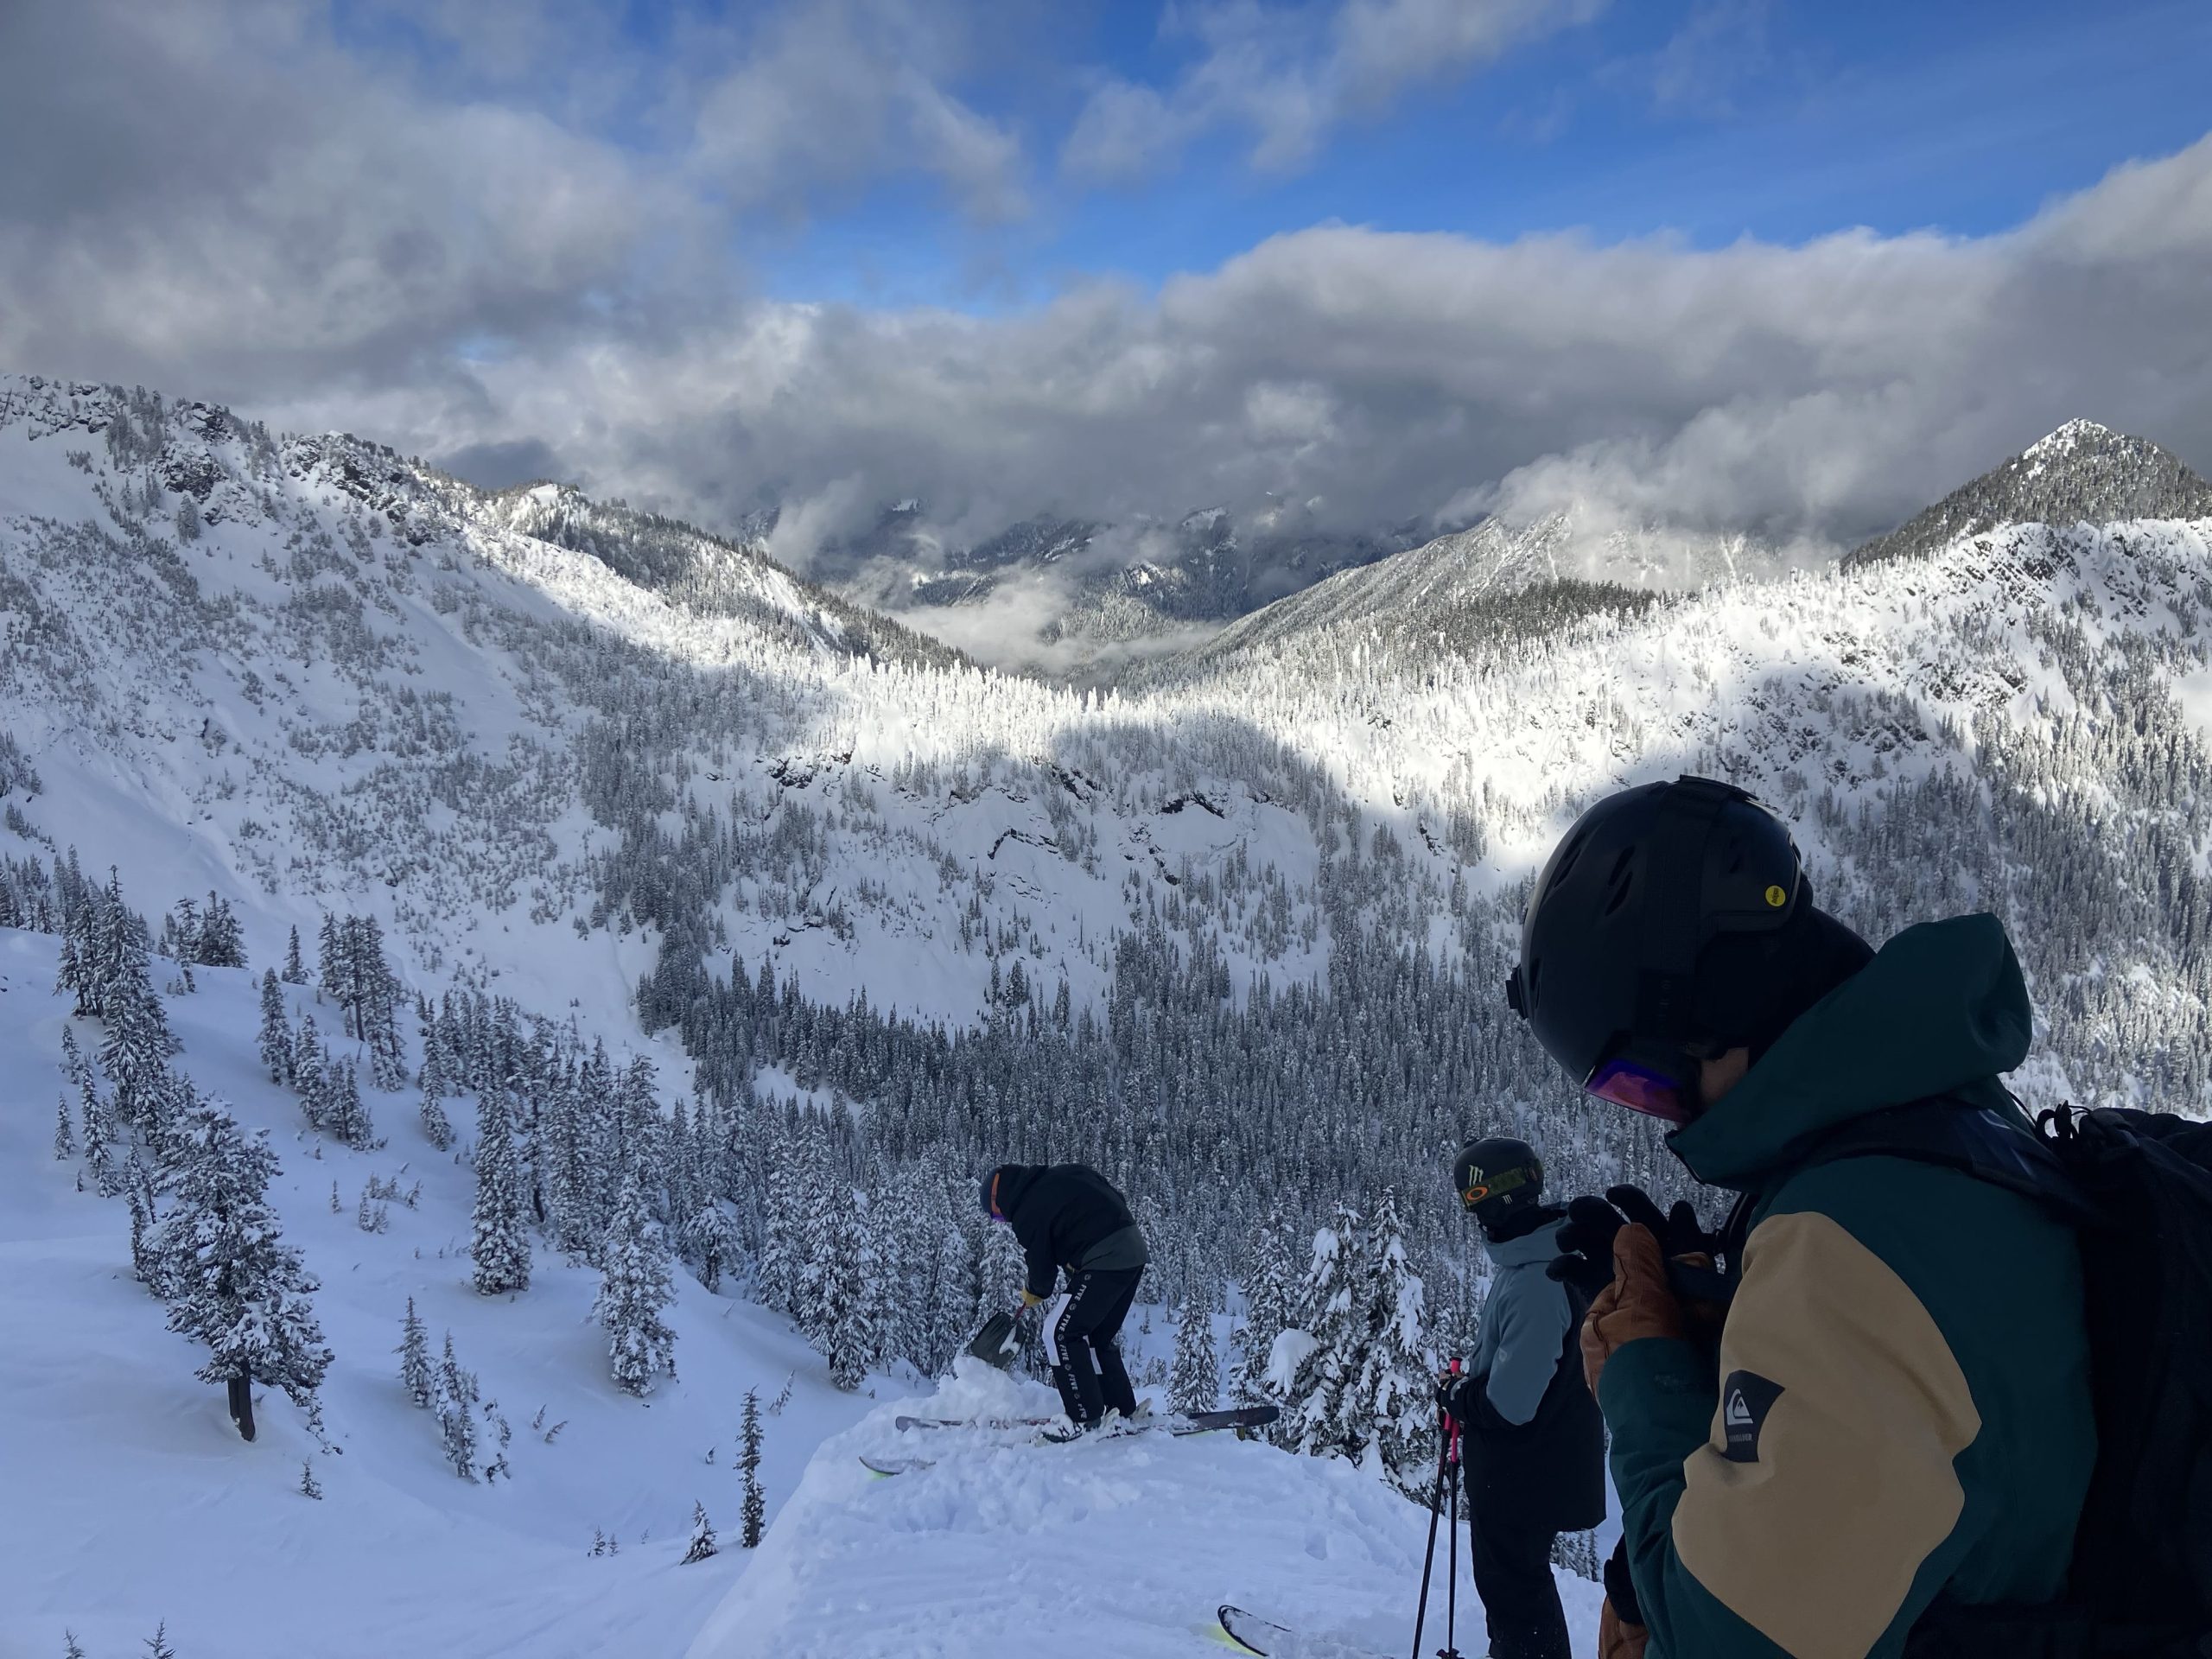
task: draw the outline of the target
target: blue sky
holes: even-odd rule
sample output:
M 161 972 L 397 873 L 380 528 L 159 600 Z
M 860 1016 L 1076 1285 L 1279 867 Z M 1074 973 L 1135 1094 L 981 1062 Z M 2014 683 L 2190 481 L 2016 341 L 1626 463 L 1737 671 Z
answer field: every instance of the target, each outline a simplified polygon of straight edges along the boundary
M 1504 239 L 1574 228 L 1604 241 L 1667 232 L 1706 247 L 1747 238 L 1794 244 L 1851 226 L 1978 236 L 2018 226 L 2052 196 L 2088 188 L 2119 162 L 2171 154 L 2203 134 L 2212 101 L 2212 7 L 2195 0 L 2141 0 L 2091 6 L 2054 0 L 1763 3 L 1758 0 L 1616 2 L 1593 19 L 1408 91 L 1389 108 L 1345 120 L 1302 165 L 1255 167 L 1247 135 L 1230 127 L 1204 134 L 1165 175 L 1102 188 L 1054 174 L 1051 156 L 1069 126 L 1067 88 L 1103 70 L 1137 84 L 1169 87 L 1201 51 L 1152 4 L 1093 8 L 1086 20 L 1022 41 L 1053 56 L 998 61 L 1007 84 L 973 83 L 971 101 L 1024 132 L 1036 156 L 1034 213 L 1014 225 L 979 226 L 908 177 L 815 203 L 802 222 L 766 227 L 747 243 L 760 279 L 779 297 L 993 309 L 1034 300 L 1073 279 L 1111 273 L 1149 285 L 1178 270 L 1209 270 L 1274 234 L 1331 221 Z
M 2212 468 L 2212 0 L 175 0 L 0 6 L 0 151 L 41 156 L 0 178 L 0 366 L 133 384 L 233 404 L 285 429 L 353 429 L 495 486 L 556 476 L 716 524 L 775 500 L 781 557 L 870 525 L 884 503 L 915 497 L 949 543 L 1046 512 L 1121 524 L 1294 504 L 1314 523 L 1355 529 L 1574 509 L 1593 523 L 1729 530 L 1828 548 L 1881 531 L 2076 416 L 2145 435 Z

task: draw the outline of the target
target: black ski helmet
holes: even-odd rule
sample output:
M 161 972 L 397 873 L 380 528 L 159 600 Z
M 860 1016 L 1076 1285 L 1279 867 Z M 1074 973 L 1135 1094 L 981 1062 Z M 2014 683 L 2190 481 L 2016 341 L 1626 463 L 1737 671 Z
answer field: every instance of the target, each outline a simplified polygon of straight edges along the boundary
M 1566 834 L 1539 875 L 1525 915 L 1520 963 L 1506 982 L 1508 1003 L 1528 1021 L 1539 1043 L 1581 1086 L 1610 1100 L 1680 1123 L 1693 1115 L 1697 1062 L 1740 1046 L 1764 1046 L 1805 1004 L 1787 959 L 1791 936 L 1808 931 L 1814 910 L 1797 851 L 1783 822 L 1745 791 L 1726 783 L 1688 776 L 1622 791 L 1589 807 Z
M 1541 1159 L 1528 1142 L 1515 1138 L 1493 1136 L 1468 1142 L 1459 1152 L 1454 1166 L 1454 1184 L 1465 1208 L 1475 1216 L 1486 1230 L 1494 1230 L 1514 1215 L 1541 1204 L 1544 1173 Z

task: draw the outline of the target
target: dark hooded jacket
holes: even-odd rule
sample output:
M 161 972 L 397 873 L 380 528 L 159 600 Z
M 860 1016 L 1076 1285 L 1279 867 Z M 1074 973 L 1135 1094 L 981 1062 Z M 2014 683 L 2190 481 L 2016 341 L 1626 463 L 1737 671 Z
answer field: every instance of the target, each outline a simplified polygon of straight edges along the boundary
M 1141 1232 L 1121 1192 L 1094 1170 L 1079 1163 L 1047 1166 L 1001 1166 L 996 1172 L 996 1202 L 1027 1257 L 1027 1292 L 1040 1299 L 1051 1295 L 1058 1270 L 1140 1269 L 1147 1260 Z
M 1892 1659 L 1938 1595 L 1961 1605 L 2047 1601 L 2061 1590 L 2095 1452 L 2081 1259 L 2072 1229 L 2032 1200 L 1961 1172 L 1889 1155 L 1820 1159 L 1822 1140 L 1868 1113 L 1942 1098 L 2018 1115 L 1997 1080 L 2026 1056 L 2032 1022 L 2021 969 L 1999 922 L 1983 914 L 1910 928 L 1785 1031 L 1734 1089 L 1670 1141 L 1699 1179 L 1746 1195 L 1749 1236 L 1715 1360 L 1688 1341 L 1654 1337 L 1625 1343 L 1606 1362 L 1599 1385 L 1631 1576 L 1656 1659 Z

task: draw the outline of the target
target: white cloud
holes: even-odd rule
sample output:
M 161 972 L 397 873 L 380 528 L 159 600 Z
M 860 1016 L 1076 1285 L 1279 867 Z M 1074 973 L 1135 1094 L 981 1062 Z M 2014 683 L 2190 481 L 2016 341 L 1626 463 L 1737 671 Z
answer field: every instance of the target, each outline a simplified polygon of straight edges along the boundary
M 1090 183 L 1128 183 L 1164 168 L 1198 135 L 1217 127 L 1242 128 L 1250 135 L 1252 165 L 1267 171 L 1302 166 L 1332 129 L 1348 118 L 1381 112 L 1409 87 L 1456 79 L 1529 40 L 1589 22 L 1607 0 L 1338 0 L 1333 10 L 1264 4 L 1259 0 L 1207 0 L 1206 3 L 1168 10 L 1167 26 L 1198 42 L 1198 58 L 1166 92 L 1114 76 L 1096 86 L 1061 149 L 1061 165 L 1069 176 Z
M 346 426 L 416 453 L 558 476 L 718 523 L 774 498 L 788 505 L 779 549 L 795 562 L 910 495 L 944 532 L 968 538 L 1040 511 L 1100 521 L 1174 520 L 1194 506 L 1310 501 L 1330 526 L 1374 527 L 1484 505 L 1520 512 L 1594 498 L 1627 518 L 1841 542 L 1880 530 L 2071 416 L 2088 415 L 2212 462 L 2212 365 L 2198 346 L 2212 247 L 2212 143 L 2124 168 L 2004 235 L 1972 238 L 1847 232 L 1805 244 L 1692 250 L 1663 237 L 1608 245 L 1567 235 L 1498 242 L 1325 226 L 1278 237 L 1154 294 L 1080 281 L 1046 305 L 998 316 L 770 302 L 741 293 L 729 272 L 728 213 L 693 188 L 711 159 L 734 193 L 768 156 L 785 179 L 860 180 L 887 144 L 986 212 L 1011 153 L 955 96 L 959 48 L 916 36 L 902 60 L 824 67 L 822 95 L 863 127 L 870 86 L 897 106 L 851 149 L 803 129 L 806 97 L 746 113 L 709 98 L 785 35 L 708 41 L 666 155 L 619 147 L 537 108 L 435 93 L 401 70 L 340 53 L 304 9 L 110 3 L 0 9 L 0 149 L 43 159 L 0 175 L 0 365 L 219 397 L 287 426 Z

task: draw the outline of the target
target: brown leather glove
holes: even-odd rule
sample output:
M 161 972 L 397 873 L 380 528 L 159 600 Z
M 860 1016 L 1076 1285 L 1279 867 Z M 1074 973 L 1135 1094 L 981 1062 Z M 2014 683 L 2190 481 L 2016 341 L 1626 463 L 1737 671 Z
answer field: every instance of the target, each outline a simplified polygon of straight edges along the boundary
M 1649 1337 L 1684 1338 L 1687 1329 L 1681 1306 L 1668 1282 L 1666 1267 L 1656 1237 L 1641 1224 L 1622 1227 L 1613 1240 L 1615 1273 L 1612 1281 L 1592 1300 L 1583 1324 L 1580 1341 L 1587 1386 L 1595 1398 L 1604 1365 L 1614 1351 L 1629 1342 Z
M 1643 1659 L 1649 1631 L 1644 1624 L 1624 1622 L 1617 1612 L 1611 1601 L 1608 1599 L 1602 1602 L 1599 1636 L 1599 1659 Z

